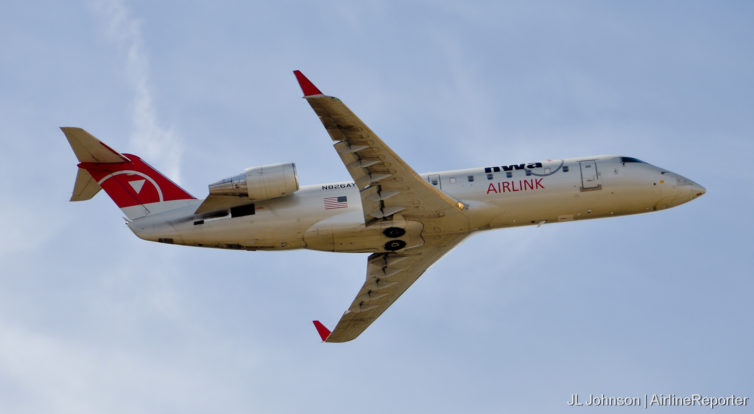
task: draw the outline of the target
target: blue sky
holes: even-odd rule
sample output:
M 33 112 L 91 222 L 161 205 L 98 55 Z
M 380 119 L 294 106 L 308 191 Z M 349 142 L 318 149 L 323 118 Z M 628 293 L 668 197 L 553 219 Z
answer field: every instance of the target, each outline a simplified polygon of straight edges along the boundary
M 752 272 L 754 174 L 749 168 L 754 150 L 754 8 L 750 2 L 447 2 L 204 2 L 99 0 L 80 2 L 4 2 L 0 9 L 0 112 L 2 131 L 0 274 L 0 413 L 260 412 L 574 412 L 566 404 L 572 393 L 617 395 L 670 394 L 753 395 Z M 418 172 L 611 153 L 635 156 L 688 177 L 708 188 L 705 196 L 683 206 L 646 215 L 494 231 L 473 236 L 435 265 L 357 341 L 341 345 L 321 344 L 310 320 L 336 321 L 364 281 L 365 256 L 302 251 L 277 253 L 207 250 L 148 243 L 136 238 L 123 224 L 120 212 L 103 193 L 86 203 L 69 203 L 77 163 L 58 126 L 81 126 L 120 151 L 137 153 L 201 198 L 208 184 L 255 165 L 295 161 L 302 184 L 346 180 L 349 176 L 295 82 L 291 70 L 300 68 L 326 93 L 338 96 Z

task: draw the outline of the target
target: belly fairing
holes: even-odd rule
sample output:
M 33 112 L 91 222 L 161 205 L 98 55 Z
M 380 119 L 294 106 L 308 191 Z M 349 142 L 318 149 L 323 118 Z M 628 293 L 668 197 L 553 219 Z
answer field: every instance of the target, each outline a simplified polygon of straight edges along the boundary
M 311 226 L 304 234 L 304 239 L 307 249 L 342 252 L 381 252 L 415 247 L 421 246 L 424 242 L 421 236 L 422 224 L 415 221 L 405 220 L 401 215 L 394 215 L 392 220 L 378 221 L 365 226 L 362 211 L 352 211 L 324 219 Z

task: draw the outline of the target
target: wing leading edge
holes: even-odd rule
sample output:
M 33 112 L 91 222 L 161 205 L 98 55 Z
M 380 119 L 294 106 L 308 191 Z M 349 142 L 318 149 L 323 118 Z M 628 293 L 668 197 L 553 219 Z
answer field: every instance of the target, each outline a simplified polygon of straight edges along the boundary
M 457 231 L 466 231 L 467 222 L 462 212 L 465 205 L 432 186 L 424 180 L 337 98 L 325 95 L 317 88 L 299 71 L 294 71 L 307 100 L 321 121 L 334 142 L 334 147 L 360 191 L 365 222 L 367 225 L 381 219 L 387 218 L 397 213 L 409 218 L 419 217 L 427 219 L 454 216 L 458 219 L 455 228 L 443 228 L 442 232 Z M 446 225 L 452 224 L 446 220 Z
M 337 98 L 325 95 L 299 71 L 293 71 L 306 98 L 334 142 L 334 147 L 360 191 L 365 225 L 370 225 L 381 220 L 388 220 L 398 215 L 403 219 L 417 221 L 423 225 L 422 236 L 424 242 L 423 246 L 392 252 L 369 255 L 365 283 L 332 332 L 317 320 L 313 322 L 324 342 L 345 342 L 356 338 L 416 281 L 428 268 L 468 235 L 468 222 L 464 213 L 465 205 L 432 186 L 420 176 L 393 151 Z

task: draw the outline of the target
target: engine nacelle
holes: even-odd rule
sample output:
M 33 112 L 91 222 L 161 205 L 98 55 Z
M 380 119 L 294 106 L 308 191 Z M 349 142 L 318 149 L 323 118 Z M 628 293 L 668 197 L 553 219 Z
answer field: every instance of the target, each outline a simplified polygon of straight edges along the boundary
M 239 175 L 219 181 L 208 186 L 210 195 L 232 196 L 247 197 L 251 200 L 265 200 L 288 195 L 293 193 L 299 189 L 295 165 L 294 163 L 283 163 L 249 168 Z

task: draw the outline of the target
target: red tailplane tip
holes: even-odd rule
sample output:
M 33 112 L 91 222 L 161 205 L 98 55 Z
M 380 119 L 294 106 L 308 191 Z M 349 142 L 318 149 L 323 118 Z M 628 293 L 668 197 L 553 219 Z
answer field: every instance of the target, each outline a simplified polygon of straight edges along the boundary
M 305 76 L 299 70 L 295 70 L 294 73 L 305 96 L 322 95 L 322 92 Z
M 329 336 L 331 332 L 331 331 L 324 326 L 320 321 L 316 320 L 313 323 L 319 334 L 323 342 L 326 341 Z

